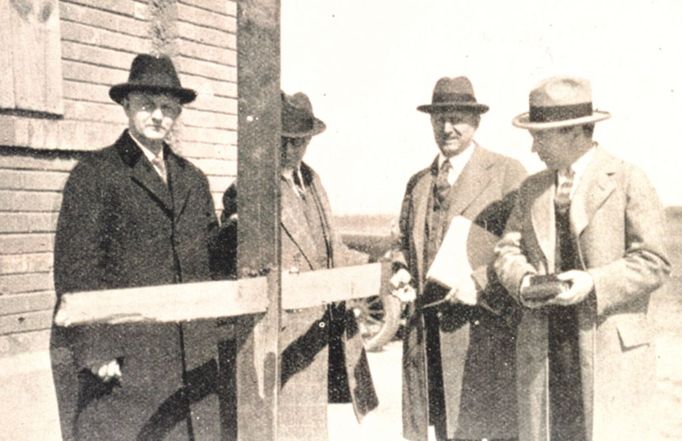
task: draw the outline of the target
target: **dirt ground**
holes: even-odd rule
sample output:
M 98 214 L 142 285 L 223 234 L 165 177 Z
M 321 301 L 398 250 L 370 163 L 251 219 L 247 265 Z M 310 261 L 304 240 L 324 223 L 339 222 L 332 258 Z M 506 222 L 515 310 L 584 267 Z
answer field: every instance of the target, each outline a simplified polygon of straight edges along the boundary
M 678 441 L 682 439 L 682 278 L 674 278 L 665 291 L 656 293 L 652 300 L 651 309 L 656 327 L 657 383 L 654 402 L 655 408 L 653 414 L 659 417 L 652 423 L 658 436 L 654 440 L 667 441 Z M 361 424 L 356 424 L 350 405 L 332 405 L 329 412 L 329 429 L 331 441 L 358 441 L 401 440 L 401 383 L 400 374 L 401 342 L 394 341 L 379 352 L 369 354 L 369 359 L 380 402 L 379 408 L 368 416 Z

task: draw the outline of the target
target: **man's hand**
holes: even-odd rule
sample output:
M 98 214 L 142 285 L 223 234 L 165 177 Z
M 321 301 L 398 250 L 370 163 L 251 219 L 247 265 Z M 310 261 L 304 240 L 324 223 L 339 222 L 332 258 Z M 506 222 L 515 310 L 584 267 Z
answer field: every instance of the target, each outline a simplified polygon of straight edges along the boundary
M 587 271 L 571 270 L 563 273 L 557 274 L 557 278 L 570 284 L 570 288 L 566 291 L 558 295 L 549 301 L 548 304 L 560 305 L 563 306 L 574 305 L 584 301 L 594 288 L 594 282 L 591 275 Z
M 472 306 L 478 304 L 478 290 L 472 277 L 464 277 L 458 285 L 450 290 L 446 296 L 451 303 L 459 303 Z
M 100 378 L 103 382 L 107 382 L 111 381 L 115 379 L 120 379 L 122 375 L 119 364 L 117 360 L 113 360 L 100 366 L 91 368 L 91 372 L 96 376 Z
M 414 301 L 416 298 L 416 292 L 410 284 L 411 280 L 411 275 L 405 268 L 401 268 L 391 277 L 390 281 L 392 288 L 391 294 L 393 295 L 405 303 Z

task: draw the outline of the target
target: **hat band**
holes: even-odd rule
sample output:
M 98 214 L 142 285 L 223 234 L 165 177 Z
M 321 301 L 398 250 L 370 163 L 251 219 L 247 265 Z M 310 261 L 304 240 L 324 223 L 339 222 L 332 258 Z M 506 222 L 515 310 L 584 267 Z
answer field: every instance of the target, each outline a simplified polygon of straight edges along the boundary
M 432 104 L 443 104 L 459 102 L 477 102 L 474 96 L 470 94 L 450 93 L 440 93 L 440 92 L 433 95 L 432 100 Z
M 593 111 L 592 102 L 584 103 L 569 105 L 547 106 L 530 106 L 530 122 L 552 122 L 569 120 L 592 115 Z

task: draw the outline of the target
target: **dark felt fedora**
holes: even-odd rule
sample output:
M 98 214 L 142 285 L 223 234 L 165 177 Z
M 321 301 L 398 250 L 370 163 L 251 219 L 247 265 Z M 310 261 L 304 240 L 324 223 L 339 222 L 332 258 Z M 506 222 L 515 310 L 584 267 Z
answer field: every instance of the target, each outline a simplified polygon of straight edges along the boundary
M 314 116 L 310 100 L 306 94 L 299 92 L 293 95 L 288 95 L 282 92 L 281 122 L 282 126 L 281 131 L 282 136 L 289 137 L 306 137 L 316 135 L 323 132 L 326 128 L 325 123 Z
M 452 78 L 444 77 L 438 80 L 434 88 L 432 98 L 432 103 L 419 106 L 416 108 L 420 111 L 428 113 L 436 113 L 457 110 L 464 110 L 479 113 L 484 113 L 490 110 L 488 106 L 477 102 L 472 85 L 468 78 L 463 76 Z
M 196 93 L 194 90 L 182 87 L 174 66 L 169 57 L 163 55 L 157 56 L 146 54 L 139 54 L 134 59 L 131 65 L 128 81 L 123 83 L 112 86 L 109 91 L 109 95 L 111 99 L 120 104 L 130 91 L 146 91 L 154 93 L 169 93 L 179 98 L 181 103 L 184 104 L 191 102 L 196 98 Z
M 566 76 L 552 77 L 543 81 L 530 92 L 529 99 L 529 112 L 522 113 L 513 119 L 513 125 L 530 130 L 541 130 L 587 124 L 592 124 L 607 119 L 611 115 L 607 112 L 593 109 L 591 87 L 589 81 L 584 79 Z

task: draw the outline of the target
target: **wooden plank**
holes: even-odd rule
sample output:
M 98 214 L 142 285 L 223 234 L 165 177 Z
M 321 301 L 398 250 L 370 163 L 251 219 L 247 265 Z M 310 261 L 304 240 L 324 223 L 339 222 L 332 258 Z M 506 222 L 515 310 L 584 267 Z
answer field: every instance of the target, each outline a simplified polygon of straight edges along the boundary
M 0 169 L 0 190 L 8 189 L 23 190 L 50 190 L 61 191 L 68 177 L 68 173 L 59 171 L 55 172 L 49 171 L 45 172 L 38 170 L 6 170 Z
M 49 212 L 47 213 L 0 213 L 0 234 L 5 233 L 53 233 L 56 229 L 56 225 L 58 216 L 58 212 Z
M 387 274 L 391 271 L 388 264 L 375 263 L 371 264 L 294 274 L 282 273 L 282 308 L 287 310 L 313 307 L 346 300 L 374 296 L 382 293 L 382 287 L 386 286 Z
M 95 27 L 80 23 L 63 20 L 61 26 L 62 40 L 87 43 L 93 45 L 118 50 L 129 55 L 131 60 L 137 52 L 148 52 L 151 47 L 149 39 L 130 35 L 123 34 Z
M 7 315 L 18 314 L 35 311 L 53 310 L 56 298 L 54 291 L 45 291 L 43 292 L 39 292 L 0 296 L 0 315 Z
M 15 334 L 15 333 L 37 331 L 51 328 L 53 311 L 51 310 L 29 312 L 4 316 L 0 316 L 0 335 Z
M 85 5 L 90 7 L 99 9 L 104 11 L 108 11 L 123 15 L 133 16 L 134 12 L 134 2 L 129 1 L 111 0 L 60 0 L 63 2 Z
M 65 80 L 63 82 L 63 95 L 65 99 L 70 99 L 82 101 L 88 101 L 102 103 L 110 103 L 112 101 L 108 94 L 110 85 L 86 83 L 75 80 Z
M 184 156 L 188 156 L 197 159 L 217 159 L 233 161 L 236 163 L 237 157 L 237 149 L 236 145 L 231 145 L 207 143 L 196 142 L 183 140 L 181 144 L 182 146 L 180 153 Z
M 22 234 L 0 235 L 0 255 L 28 253 L 47 252 L 52 251 L 54 246 L 54 234 L 40 234 Z
M 189 5 L 179 2 L 178 5 L 178 17 L 180 20 L 189 22 L 200 26 L 204 26 L 219 30 L 235 33 L 237 24 L 236 17 L 228 16 L 223 12 L 222 14 L 217 12 L 207 10 L 202 8 L 198 8 L 193 5 Z
M 0 275 L 7 274 L 15 274 L 41 272 L 48 272 L 52 270 L 53 262 L 52 253 L 34 253 L 32 254 L 6 255 L 0 255 Z M 3 310 L 0 306 L 0 314 L 3 314 Z
M 183 4 L 189 5 L 200 8 L 210 11 L 234 17 L 236 17 L 236 1 L 234 0 L 221 1 L 217 2 L 214 0 L 179 0 L 178 3 Z
M 194 75 L 204 78 L 212 79 L 222 81 L 236 82 L 237 71 L 236 67 L 217 63 L 209 61 L 200 60 L 193 58 L 184 56 L 176 57 L 176 67 L 179 73 Z
M 230 66 L 236 66 L 237 60 L 236 50 L 227 48 L 210 47 L 205 45 L 181 38 L 178 38 L 177 45 L 180 55 L 186 56 L 213 62 Z
M 238 166 L 238 161 L 236 162 L 232 160 L 210 159 L 196 159 L 189 157 L 188 159 L 197 166 L 208 176 L 235 176 Z
M 237 39 L 234 33 L 212 29 L 209 29 L 190 23 L 179 21 L 177 23 L 178 33 L 178 37 L 199 43 L 222 48 L 231 48 L 233 49 L 237 47 Z
M 22 155 L 15 153 L 4 152 L 0 149 L 0 169 L 29 170 L 39 169 L 40 170 L 51 170 L 70 171 L 78 160 L 75 159 L 58 157 L 58 156 L 41 157 L 29 152 Z M 0 127 L 4 121 L 0 118 Z
M 128 288 L 72 293 L 64 294 L 55 321 L 59 326 L 70 326 L 97 323 L 118 324 L 140 322 L 181 322 L 191 320 L 238 316 L 265 312 L 268 306 L 266 277 L 253 277 L 232 281 L 215 281 Z M 387 289 L 390 272 L 390 263 L 374 263 L 370 264 L 293 274 L 284 273 L 281 277 L 282 294 L 281 305 L 283 309 L 300 309 L 322 306 L 336 302 L 379 295 Z M 3 304 L 0 296 L 0 309 Z
M 0 275 L 0 295 L 17 294 L 26 292 L 30 292 L 52 290 L 54 289 L 52 273 L 43 272 L 41 273 L 30 273 L 20 274 Z
M 228 129 L 234 131 L 237 129 L 237 114 L 231 114 L 203 111 L 188 108 L 183 110 L 182 115 L 182 122 L 186 125 L 194 127 L 209 128 Z
M 81 23 L 86 23 L 90 25 L 124 34 L 134 35 L 139 37 L 146 38 L 148 30 L 146 22 L 132 17 L 115 14 L 88 6 L 81 5 L 67 1 L 62 1 L 60 5 L 60 14 L 63 20 Z
M 0 211 L 33 212 L 59 211 L 61 204 L 62 196 L 60 192 L 44 192 L 16 191 L 0 190 Z
M 219 281 L 153 286 L 63 294 L 54 322 L 61 327 L 95 323 L 119 324 L 141 322 L 181 322 L 191 320 L 227 317 L 264 312 L 267 306 L 266 287 L 266 279 L 262 277 L 238 281 Z
M 116 50 L 91 45 L 86 42 L 64 41 L 62 44 L 62 59 L 72 61 L 83 62 L 122 69 L 129 69 L 130 65 L 130 58 L 129 54 Z

